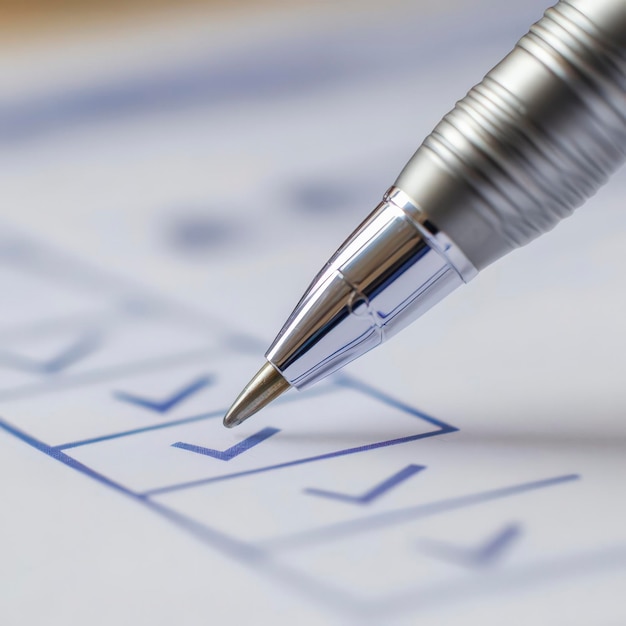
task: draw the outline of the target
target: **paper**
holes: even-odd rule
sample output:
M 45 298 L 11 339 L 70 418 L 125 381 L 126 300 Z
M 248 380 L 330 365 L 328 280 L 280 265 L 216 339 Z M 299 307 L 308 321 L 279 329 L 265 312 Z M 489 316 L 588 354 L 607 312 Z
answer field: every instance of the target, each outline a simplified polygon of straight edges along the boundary
M 27 72 L 1 107 L 0 181 L 6 222 L 0 241 L 0 431 L 3 521 L 0 612 L 6 624 L 262 623 L 287 624 L 619 624 L 626 620 L 626 516 L 622 480 L 626 468 L 625 295 L 622 276 L 626 261 L 623 170 L 590 204 L 538 242 L 484 272 L 392 342 L 305 393 L 291 392 L 236 430 L 223 429 L 220 418 L 243 385 L 261 364 L 265 348 L 317 268 L 373 205 L 432 125 L 541 13 L 538 2 L 518 9 L 491 4 L 427 16 L 400 2 L 398 23 L 386 35 L 373 8 L 358 22 L 337 10 L 331 29 L 323 16 L 290 15 L 290 36 L 269 18 L 257 27 L 243 18 L 223 24 L 230 36 L 210 39 L 196 22 L 176 24 L 168 58 L 138 53 L 131 68 L 89 77 L 69 51 L 49 60 L 49 72 L 75 63 L 75 84 L 37 95 Z M 125 50 L 147 45 L 129 36 Z M 99 59 L 97 40 L 88 51 Z

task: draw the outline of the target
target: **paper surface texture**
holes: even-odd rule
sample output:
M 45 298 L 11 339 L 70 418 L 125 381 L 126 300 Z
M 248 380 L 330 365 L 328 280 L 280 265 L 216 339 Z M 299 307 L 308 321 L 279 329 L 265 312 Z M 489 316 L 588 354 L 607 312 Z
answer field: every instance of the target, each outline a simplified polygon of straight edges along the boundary
M 0 106 L 0 184 L 4 221 L 0 239 L 0 503 L 2 507 L 0 619 L 3 624 L 360 624 L 613 626 L 626 623 L 626 506 L 623 484 L 626 467 L 626 289 L 626 226 L 624 170 L 586 206 L 548 235 L 486 271 L 392 341 L 305 393 L 291 392 L 234 431 L 220 425 L 225 410 L 262 361 L 264 351 L 319 266 L 378 201 L 427 132 L 541 14 L 541 3 L 481 3 L 425 12 L 400 2 L 392 15 L 371 6 L 354 19 L 347 10 L 294 11 L 276 22 L 279 12 L 202 24 L 190 19 L 129 34 L 108 50 L 106 40 L 20 57 Z

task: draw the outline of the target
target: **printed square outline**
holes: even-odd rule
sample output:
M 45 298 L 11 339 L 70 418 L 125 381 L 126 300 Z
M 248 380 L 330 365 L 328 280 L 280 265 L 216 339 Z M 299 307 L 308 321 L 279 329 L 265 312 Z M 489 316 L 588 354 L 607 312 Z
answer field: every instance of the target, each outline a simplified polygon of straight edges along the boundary
M 365 383 L 344 375 L 340 375 L 333 378 L 333 383 L 336 388 L 351 389 L 374 398 L 386 405 L 400 410 L 420 420 L 433 425 L 436 429 L 407 436 L 339 450 L 267 466 L 249 469 L 226 474 L 177 483 L 154 488 L 141 493 L 142 497 L 149 497 L 196 487 L 208 484 L 286 468 L 374 450 L 380 448 L 398 445 L 418 440 L 455 432 L 459 429 L 395 399 Z

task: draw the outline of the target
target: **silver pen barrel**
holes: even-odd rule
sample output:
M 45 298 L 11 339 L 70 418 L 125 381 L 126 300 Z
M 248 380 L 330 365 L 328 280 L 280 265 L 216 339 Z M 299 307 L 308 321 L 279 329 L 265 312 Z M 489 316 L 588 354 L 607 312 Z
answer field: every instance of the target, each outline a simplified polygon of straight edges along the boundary
M 341 247 L 314 280 L 266 354 L 267 363 L 236 401 L 224 420 L 227 427 L 239 423 L 291 385 L 300 389 L 335 371 L 399 331 L 493 261 L 551 229 L 594 193 L 626 158 L 626 0 L 561 0 L 520 40 L 515 48 L 443 119 L 415 153 L 381 203 Z
M 392 336 L 493 261 L 552 228 L 598 189 L 626 157 L 626 2 L 622 0 L 563 0 L 547 11 L 509 55 L 460 101 L 421 145 L 382 202 L 344 244 L 319 273 L 265 356 L 292 386 L 305 388 Z
M 564 0 L 546 11 L 544 16 L 517 45 L 435 128 L 400 174 L 396 183 L 463 251 L 479 270 L 512 250 L 548 231 L 592 195 L 626 158 L 626 2 L 622 0 Z
M 341 247 L 315 279 L 265 356 L 292 386 L 302 388 L 315 382 L 371 349 L 403 328 L 464 282 L 469 281 L 477 271 L 459 249 L 420 212 L 416 210 L 407 195 L 398 188 L 391 188 L 377 208 Z

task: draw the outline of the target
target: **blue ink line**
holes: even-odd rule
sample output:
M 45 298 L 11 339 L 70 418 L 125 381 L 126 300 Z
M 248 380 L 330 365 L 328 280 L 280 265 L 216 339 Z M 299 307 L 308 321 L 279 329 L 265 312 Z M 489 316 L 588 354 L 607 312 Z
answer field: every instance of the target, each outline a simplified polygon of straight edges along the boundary
M 334 377 L 333 382 L 340 387 L 355 390 L 375 398 L 388 405 L 419 418 L 441 429 L 448 429 L 453 428 L 448 424 L 394 398 L 364 382 L 354 379 L 343 374 L 339 374 Z M 454 430 L 459 431 L 456 427 Z
M 124 437 L 162 429 L 171 427 L 223 416 L 227 409 L 221 409 L 213 412 L 170 421 L 151 425 L 139 428 L 77 441 L 61 444 L 53 447 L 57 450 L 64 450 L 111 440 Z
M 220 550 L 239 560 L 249 563 L 256 562 L 266 557 L 266 553 L 261 549 L 252 545 L 237 540 L 190 518 L 160 503 L 151 501 L 102 475 L 70 457 L 57 449 L 34 438 L 0 418 L 0 428 L 37 450 L 90 478 L 131 498 L 135 501 L 166 518 L 170 521 L 190 532 L 199 539 L 215 548 Z
M 100 336 L 96 333 L 90 333 L 80 338 L 60 354 L 46 363 L 41 364 L 42 371 L 46 373 L 56 373 L 66 369 L 90 354 L 100 345 Z
M 376 623 L 387 623 L 391 616 L 408 611 L 424 610 L 448 605 L 453 602 L 457 604 L 469 599 L 475 602 L 482 597 L 501 597 L 505 593 L 513 591 L 517 593 L 524 587 L 540 588 L 547 582 L 557 581 L 562 584 L 566 580 L 615 571 L 623 571 L 626 566 L 626 544 L 556 557 L 551 555 L 543 559 L 512 568 L 483 572 L 481 576 L 463 576 L 455 582 L 448 581 L 427 585 L 394 593 L 383 599 L 363 606 L 363 613 Z M 415 615 L 415 623 L 420 624 L 419 616 Z
M 3 420 L 0 418 L 0 428 L 16 437 L 25 443 L 62 463 L 71 468 L 78 471 L 103 484 L 127 495 L 141 499 L 142 497 L 119 484 L 98 473 L 67 455 L 61 451 L 41 442 Z
M 99 474 L 52 447 L 37 440 L 6 422 L 0 418 L 0 428 L 37 450 L 94 480 L 121 493 L 154 513 L 159 515 L 206 545 L 248 566 L 264 568 L 260 572 L 272 575 L 278 580 L 289 585 L 305 596 L 314 597 L 323 602 L 338 609 L 355 611 L 357 607 L 356 601 L 346 597 L 343 593 L 313 577 L 309 577 L 298 570 L 289 568 L 272 560 L 267 552 L 257 546 L 236 539 L 191 518 L 161 503 L 149 500 L 141 495 L 131 491 Z
M 346 536 L 352 536 L 360 532 L 367 532 L 429 516 L 460 509 L 570 482 L 579 480 L 581 475 L 575 474 L 565 475 L 467 495 L 401 509 L 394 510 L 362 518 L 334 524 L 304 532 L 281 537 L 263 543 L 264 546 L 279 550 L 308 546 L 321 542 L 336 540 Z
M 216 482 L 247 476 L 323 460 L 350 455 L 380 448 L 392 446 L 431 437 L 455 432 L 457 428 L 450 427 L 442 429 L 396 439 L 333 452 L 306 458 L 239 472 L 175 484 L 146 491 L 141 495 L 148 497 L 195 487 Z
M 180 425 L 217 417 L 221 417 L 226 413 L 227 408 L 217 410 L 207 413 L 180 419 L 163 422 L 142 427 L 77 441 L 60 444 L 54 447 L 59 450 L 63 450 L 88 445 L 139 434 L 155 430 L 172 427 Z M 308 397 L 317 396 L 338 391 L 338 387 L 323 386 L 306 392 Z M 286 403 L 303 400 L 302 396 L 293 395 L 279 398 L 275 404 Z
M 90 354 L 100 345 L 100 338 L 98 334 L 93 333 L 89 333 L 80 337 L 70 345 L 61 351 L 59 354 L 48 360 L 40 361 L 14 354 L 8 353 L 0 353 L 0 364 L 10 368 L 37 374 L 55 374 L 61 372 Z
M 172 444 L 173 447 L 214 458 L 223 461 L 229 461 L 261 443 L 281 431 L 279 429 L 267 427 L 257 433 L 241 441 L 224 451 L 217 450 L 180 442 Z
M 213 377 L 209 376 L 202 376 L 171 395 L 166 399 L 159 401 L 151 400 L 125 392 L 113 392 L 113 396 L 120 401 L 130 403 L 149 410 L 160 413 L 165 413 L 199 391 L 213 383 Z
M 471 568 L 485 567 L 493 565 L 522 533 L 520 525 L 516 524 L 510 524 L 479 546 L 474 548 L 461 547 L 456 545 L 437 541 L 429 541 L 421 542 L 420 549 L 431 556 Z
M 336 376 L 331 379 L 333 384 L 306 391 L 306 397 L 314 397 L 344 389 L 351 389 L 368 395 L 380 401 L 411 415 L 433 424 L 443 430 L 442 434 L 455 432 L 459 430 L 440 420 L 434 418 L 372 388 L 366 384 L 344 376 Z M 185 418 L 109 434 L 92 438 L 65 443 L 54 446 L 59 450 L 63 450 L 139 434 L 147 432 L 217 417 L 225 414 L 226 408 L 212 412 Z M 275 404 L 306 400 L 302 395 L 287 395 L 278 399 Z
M 207 357 L 215 355 L 216 348 L 205 348 L 205 349 L 165 356 L 161 358 L 151 358 L 123 364 L 66 375 L 61 378 L 51 378 L 39 383 L 22 385 L 14 388 L 0 391 L 0 401 L 4 402 L 42 394 L 62 391 L 68 389 L 151 371 L 156 371 L 201 360 L 205 362 Z
M 336 609 L 352 612 L 354 617 L 389 616 L 433 604 L 440 604 L 468 596 L 474 597 L 478 592 L 484 593 L 486 589 L 493 591 L 493 586 L 485 587 L 483 583 L 474 578 L 453 586 L 448 583 L 424 590 L 414 589 L 371 602 L 326 585 L 317 578 L 309 578 L 300 571 L 288 568 L 271 559 L 263 549 L 238 541 L 198 522 L 160 503 L 154 502 L 135 494 L 89 470 L 65 455 L 60 455 L 52 448 L 36 440 L 0 419 L 0 428 L 31 446 L 83 473 L 87 469 L 86 475 L 120 492 L 189 533 L 201 542 L 246 564 L 259 566 L 266 575 L 270 575 L 308 597 L 312 597 Z M 495 583 L 500 590 L 515 588 L 522 584 L 537 584 L 544 581 L 573 576 L 588 575 L 590 571 L 622 570 L 626 563 L 626 546 L 620 545 L 597 552 L 581 553 L 555 561 L 534 564 L 503 575 L 499 573 Z M 579 479 L 577 474 L 526 484 L 545 485 Z
M 407 480 L 414 475 L 425 469 L 425 466 L 410 464 L 401 470 L 364 493 L 363 495 L 357 496 L 348 495 L 332 491 L 328 491 L 314 488 L 308 488 L 304 490 L 304 493 L 323 497 L 344 502 L 361 505 L 366 505 L 376 500 L 381 496 Z
M 511 543 L 521 535 L 521 527 L 516 524 L 511 524 L 505 528 L 493 538 L 489 541 L 476 553 L 475 564 L 485 565 L 490 564 L 503 554 L 504 550 L 511 545 Z
M 267 553 L 259 547 L 238 540 L 224 534 L 175 510 L 160 503 L 148 500 L 134 494 L 137 500 L 148 508 L 164 517 L 176 525 L 191 533 L 194 537 L 213 548 L 250 565 L 254 565 L 267 560 Z

